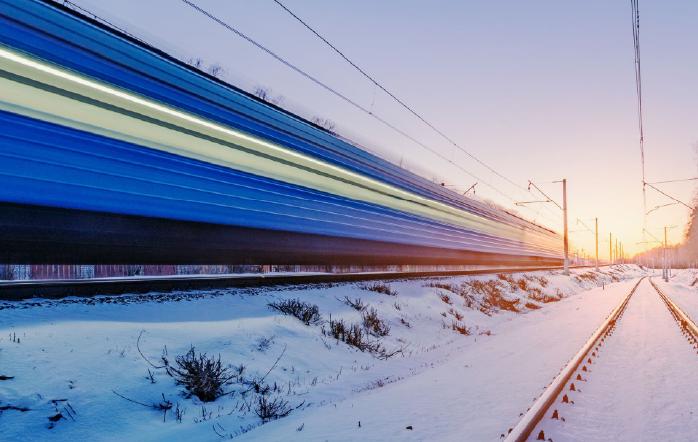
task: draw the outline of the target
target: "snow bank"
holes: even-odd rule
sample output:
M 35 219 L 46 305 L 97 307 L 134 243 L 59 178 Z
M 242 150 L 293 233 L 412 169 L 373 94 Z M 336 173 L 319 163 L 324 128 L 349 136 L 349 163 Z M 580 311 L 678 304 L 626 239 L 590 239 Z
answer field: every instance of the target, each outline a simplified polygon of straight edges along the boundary
M 600 271 L 574 269 L 570 278 L 557 271 L 525 274 L 438 278 L 383 283 L 346 284 L 268 289 L 239 289 L 107 297 L 0 302 L 0 376 L 15 376 L 0 382 L 0 407 L 13 407 L 0 412 L 1 437 L 11 440 L 33 439 L 74 440 L 211 440 L 239 436 L 243 439 L 288 440 L 485 439 L 497 439 L 564 364 L 619 301 L 642 271 L 635 266 L 617 266 Z M 226 395 L 206 404 L 190 396 L 163 370 L 150 366 L 143 357 L 160 366 L 163 353 L 171 361 L 192 348 L 219 358 L 229 370 L 242 370 L 242 375 L 225 388 Z M 387 336 L 365 333 L 365 338 L 386 352 L 361 351 L 329 336 L 329 319 L 363 328 L 363 316 L 372 309 L 389 331 Z M 269 308 L 268 304 L 291 299 L 317 305 L 323 322 L 309 325 Z M 261 398 L 276 399 L 290 411 L 289 416 L 263 424 L 256 411 Z M 349 304 L 359 300 L 368 307 L 363 313 Z M 170 410 L 156 409 L 162 404 L 173 404 Z M 178 420 L 174 408 L 184 412 Z
M 698 269 L 681 269 L 677 270 L 672 270 L 672 276 L 667 284 L 661 278 L 661 271 L 656 272 L 656 276 L 653 280 L 693 321 L 698 323 Z

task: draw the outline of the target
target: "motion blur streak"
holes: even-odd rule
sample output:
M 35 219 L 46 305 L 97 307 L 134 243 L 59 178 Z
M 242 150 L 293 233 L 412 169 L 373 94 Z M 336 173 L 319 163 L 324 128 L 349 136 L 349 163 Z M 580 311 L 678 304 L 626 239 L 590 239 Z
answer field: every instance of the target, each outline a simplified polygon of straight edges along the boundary
M 0 203 L 7 207 L 0 219 L 1 260 L 47 260 L 110 262 L 182 261 L 292 263 L 368 262 L 401 263 L 559 262 L 559 239 L 556 234 L 501 210 L 451 192 L 345 142 L 333 134 L 183 64 L 158 51 L 55 4 L 41 1 L 0 2 L 0 128 L 0 157 Z M 80 242 L 81 250 L 72 254 L 64 248 Z M 171 253 L 178 243 L 182 252 Z

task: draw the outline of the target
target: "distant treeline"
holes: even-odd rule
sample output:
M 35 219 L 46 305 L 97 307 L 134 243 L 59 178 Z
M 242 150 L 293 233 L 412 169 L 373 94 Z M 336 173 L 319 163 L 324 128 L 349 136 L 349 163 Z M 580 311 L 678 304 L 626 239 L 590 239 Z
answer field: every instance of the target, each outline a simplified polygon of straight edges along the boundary
M 698 193 L 693 201 L 693 208 L 685 233 L 683 243 L 676 245 L 672 245 L 668 247 L 667 256 L 672 267 L 689 267 L 698 268 Z M 652 266 L 661 267 L 664 254 L 663 246 L 658 246 L 638 256 L 641 263 Z

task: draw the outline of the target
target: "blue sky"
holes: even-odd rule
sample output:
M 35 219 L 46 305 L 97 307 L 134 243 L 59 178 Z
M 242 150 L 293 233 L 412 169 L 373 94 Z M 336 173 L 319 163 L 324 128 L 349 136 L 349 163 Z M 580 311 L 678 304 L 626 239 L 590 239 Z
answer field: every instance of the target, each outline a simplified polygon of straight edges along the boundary
M 575 220 L 599 217 L 603 238 L 610 230 L 625 240 L 627 251 L 641 248 L 643 217 L 631 26 L 630 2 L 587 1 L 583 2 L 537 1 L 353 1 L 285 0 L 285 4 L 317 29 L 356 62 L 461 145 L 523 187 L 532 178 L 555 197 L 561 196 L 559 186 L 548 182 L 564 177 L 569 179 L 570 230 L 584 230 Z M 476 180 L 345 104 L 179 1 L 164 0 L 104 2 L 97 0 L 72 0 L 182 59 L 198 57 L 224 68 L 223 78 L 244 88 L 267 87 L 291 110 L 332 119 L 340 132 L 388 158 L 432 178 L 466 188 Z M 648 181 L 698 176 L 695 146 L 698 141 L 697 116 L 698 41 L 695 22 L 698 17 L 698 1 L 640 2 L 647 173 Z M 354 71 L 271 0 L 244 1 L 198 0 L 197 3 L 443 154 L 515 200 L 532 199 L 528 194 L 495 176 L 458 151 L 394 103 Z M 664 224 L 680 226 L 672 231 L 671 241 L 679 241 L 689 211 L 676 205 L 651 214 L 647 226 L 658 234 Z M 560 229 L 560 213 L 552 206 L 522 209 L 521 214 Z M 695 188 L 689 183 L 662 187 L 683 200 L 691 199 Z M 511 208 L 511 201 L 481 183 L 477 194 Z M 575 248 L 593 249 L 592 235 L 578 231 L 571 236 Z M 668 201 L 649 192 L 647 209 Z

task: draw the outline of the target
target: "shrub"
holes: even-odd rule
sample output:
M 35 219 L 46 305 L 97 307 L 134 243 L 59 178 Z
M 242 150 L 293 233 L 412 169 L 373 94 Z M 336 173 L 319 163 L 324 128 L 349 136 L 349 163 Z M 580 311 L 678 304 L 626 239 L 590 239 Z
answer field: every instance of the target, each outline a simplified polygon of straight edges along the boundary
M 533 300 L 538 302 L 547 303 L 559 301 L 565 295 L 557 289 L 555 295 L 549 295 L 545 294 L 540 290 L 529 294 L 528 297 Z
M 525 305 L 525 307 L 531 310 L 534 310 L 542 308 L 540 306 L 536 304 L 531 302 L 527 302 Z
M 357 348 L 363 351 L 367 348 L 364 344 L 365 338 L 364 332 L 361 326 L 357 324 L 348 324 L 343 321 L 345 320 L 334 320 L 330 318 L 328 325 L 329 329 L 325 334 L 328 334 L 334 338 Z
M 521 290 L 525 292 L 528 291 L 529 288 L 528 281 L 526 278 L 521 278 L 516 281 L 516 286 Z
M 455 320 L 461 321 L 464 317 L 462 314 L 452 308 L 450 310 L 449 308 L 449 313 L 457 319 Z
M 367 332 L 372 335 L 378 337 L 383 337 L 388 335 L 390 331 L 390 327 L 378 316 L 378 311 L 374 308 L 370 309 L 362 314 L 362 319 L 363 325 Z
M 369 284 L 363 284 L 359 287 L 366 290 L 391 296 L 397 296 L 398 292 L 389 285 L 385 283 L 381 282 L 377 282 Z
M 471 295 L 470 290 L 466 282 L 459 286 L 451 284 L 434 282 L 426 285 L 427 287 L 431 287 L 449 291 L 463 298 L 465 302 L 465 306 L 469 308 L 473 308 L 477 305 L 477 300 Z M 439 292 L 439 295 L 443 301 L 449 303 L 442 296 L 448 296 Z
M 507 283 L 512 291 L 517 289 L 517 282 L 515 278 L 509 274 L 500 273 L 497 276 L 499 280 Z
M 516 312 L 520 311 L 516 307 L 520 300 L 509 300 L 505 298 L 502 289 L 502 285 L 501 281 L 495 280 L 482 281 L 478 280 L 472 280 L 463 284 L 474 292 L 483 295 L 483 300 L 480 306 L 480 310 L 484 313 L 490 315 L 497 309 L 506 310 Z
M 263 394 L 258 395 L 257 403 L 255 407 L 255 412 L 260 419 L 264 423 L 288 416 L 292 412 L 291 408 L 286 401 L 277 396 L 272 399 Z
M 548 286 L 549 282 L 549 280 L 543 276 L 536 276 L 535 278 L 541 287 L 545 288 Z
M 307 325 L 318 324 L 322 321 L 318 306 L 316 305 L 303 302 L 298 299 L 289 299 L 270 303 L 267 305 L 272 309 L 276 310 L 286 315 L 293 316 L 300 320 Z
M 450 291 L 454 293 L 458 293 L 458 289 L 454 285 L 445 283 L 432 282 L 432 283 L 427 284 L 427 287 L 439 288 L 445 290 Z
M 342 302 L 347 305 L 359 312 L 364 311 L 367 307 L 367 305 L 359 298 L 352 300 L 346 296 L 345 296 Z
M 377 354 L 380 357 L 386 358 L 392 356 L 387 354 L 384 348 L 377 342 L 371 342 L 363 327 L 359 324 L 348 324 L 341 320 L 333 320 L 331 317 L 327 324 L 328 329 L 323 328 L 323 333 L 358 349 L 363 352 L 369 352 Z
M 449 296 L 448 295 L 441 293 L 443 294 L 439 294 L 440 299 L 445 303 L 451 305 L 452 305 L 452 302 Z
M 513 285 L 515 282 L 514 278 L 509 274 L 502 273 L 498 273 L 500 274 L 497 274 L 498 279 L 502 280 Z
M 529 297 L 533 298 L 542 296 L 543 292 L 542 289 L 541 289 L 537 287 L 529 287 L 527 293 Z
M 455 331 L 463 335 L 470 335 L 471 333 L 470 329 L 463 324 L 459 321 L 452 321 L 451 328 Z
M 170 364 L 167 358 L 163 356 L 166 372 L 174 379 L 177 384 L 183 385 L 188 393 L 195 396 L 204 402 L 208 402 L 213 401 L 224 394 L 223 387 L 231 382 L 238 374 L 232 372 L 221 363 L 220 356 L 216 358 L 208 356 L 204 353 L 196 353 L 193 345 L 186 354 L 177 356 L 174 364 Z
M 575 277 L 579 282 L 586 280 L 592 282 L 596 282 L 598 278 L 598 275 L 593 272 L 588 271 L 590 272 L 586 272 L 582 273 Z
M 257 351 L 261 352 L 265 352 L 270 348 L 274 341 L 274 337 L 259 337 L 256 343 L 256 347 Z

